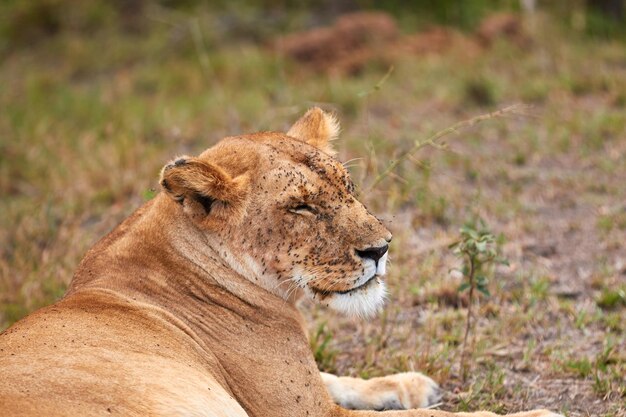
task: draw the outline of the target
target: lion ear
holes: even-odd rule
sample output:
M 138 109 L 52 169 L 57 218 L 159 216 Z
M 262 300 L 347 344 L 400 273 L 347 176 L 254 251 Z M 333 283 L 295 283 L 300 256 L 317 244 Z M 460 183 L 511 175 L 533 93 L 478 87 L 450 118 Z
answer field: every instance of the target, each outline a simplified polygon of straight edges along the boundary
M 233 178 L 221 168 L 216 165 L 198 158 L 185 156 L 176 159 L 164 166 L 161 172 L 160 183 L 163 189 L 168 196 L 183 206 L 184 211 L 194 219 L 207 223 L 212 221 L 235 220 L 243 218 L 245 211 L 245 202 L 249 183 L 248 177 L 244 175 Z
M 288 131 L 287 135 L 303 141 L 310 144 L 331 155 L 336 153 L 329 142 L 336 139 L 340 130 L 340 126 L 335 116 L 325 112 L 318 107 L 314 107 L 307 111 Z

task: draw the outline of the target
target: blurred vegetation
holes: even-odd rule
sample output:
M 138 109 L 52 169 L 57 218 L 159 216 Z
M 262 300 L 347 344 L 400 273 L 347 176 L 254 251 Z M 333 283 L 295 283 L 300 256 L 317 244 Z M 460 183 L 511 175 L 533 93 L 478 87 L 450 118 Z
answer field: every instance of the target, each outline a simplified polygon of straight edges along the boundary
M 160 9 L 198 14 L 212 14 L 214 30 L 224 32 L 229 39 L 252 38 L 256 40 L 264 39 L 278 32 L 327 24 L 343 13 L 361 10 L 378 10 L 390 13 L 396 17 L 405 30 L 412 30 L 434 24 L 448 25 L 467 30 L 474 28 L 481 19 L 496 10 L 520 10 L 520 0 L 476 0 L 464 2 L 453 0 L 383 0 L 219 0 L 208 2 L 200 0 L 93 0 L 89 1 L 73 0 L 4 0 L 0 5 L 0 51 L 22 47 L 68 32 L 93 36 L 101 31 L 123 30 L 129 33 L 143 32 L 150 26 L 149 20 L 158 19 Z M 626 33 L 626 17 L 623 11 L 624 0 L 565 0 L 545 1 L 532 2 L 534 8 L 551 12 L 564 24 L 579 31 L 607 38 L 623 38 Z

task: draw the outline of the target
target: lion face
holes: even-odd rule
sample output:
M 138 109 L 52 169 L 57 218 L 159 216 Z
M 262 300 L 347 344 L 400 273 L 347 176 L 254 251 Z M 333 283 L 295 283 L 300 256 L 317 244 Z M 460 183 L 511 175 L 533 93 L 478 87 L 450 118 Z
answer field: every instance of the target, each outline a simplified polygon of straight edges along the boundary
M 303 294 L 344 313 L 356 315 L 369 315 L 377 311 L 384 301 L 385 285 L 381 278 L 385 275 L 388 245 L 392 234 L 353 196 L 354 186 L 345 167 L 332 157 L 328 142 L 336 133 L 338 128 L 333 118 L 318 109 L 312 109 L 295 124 L 287 134 L 265 133 L 228 138 L 196 158 L 181 158 L 164 168 L 161 182 L 164 188 L 205 233 L 218 238 L 220 253 L 230 265 L 255 283 L 285 298 L 297 298 Z

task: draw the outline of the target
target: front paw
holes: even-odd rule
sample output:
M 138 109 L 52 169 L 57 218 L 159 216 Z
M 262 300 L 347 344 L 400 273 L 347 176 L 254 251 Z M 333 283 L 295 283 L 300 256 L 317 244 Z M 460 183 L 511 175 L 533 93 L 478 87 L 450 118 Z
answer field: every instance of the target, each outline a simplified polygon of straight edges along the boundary
M 418 372 L 407 372 L 391 375 L 386 377 L 398 384 L 398 396 L 403 409 L 410 409 L 427 407 L 437 403 L 442 398 L 442 392 L 437 383 L 430 378 Z

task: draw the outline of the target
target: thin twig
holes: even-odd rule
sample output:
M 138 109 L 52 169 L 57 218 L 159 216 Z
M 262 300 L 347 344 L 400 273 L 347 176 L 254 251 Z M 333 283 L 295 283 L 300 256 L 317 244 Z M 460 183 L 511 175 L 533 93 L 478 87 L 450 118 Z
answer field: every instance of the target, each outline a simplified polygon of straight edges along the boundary
M 504 117 L 511 114 L 526 116 L 522 111 L 529 107 L 522 104 L 515 104 L 499 110 L 480 115 L 457 123 L 445 129 L 439 131 L 422 141 L 416 140 L 410 149 L 391 162 L 383 172 L 378 175 L 369 187 L 367 191 L 371 191 L 373 189 L 393 171 L 394 171 L 401 162 L 426 146 L 430 146 L 441 149 L 445 149 L 447 147 L 437 142 L 443 137 L 453 133 L 458 133 L 462 129 L 469 128 L 487 120 Z
M 374 86 L 371 90 L 358 93 L 359 98 L 360 97 L 366 97 L 381 89 L 383 85 L 391 75 L 394 71 L 395 67 L 392 65 L 381 79 Z
M 475 265 L 474 258 L 468 254 L 469 262 L 469 270 L 468 277 L 470 286 L 469 287 L 467 317 L 461 357 L 461 363 L 460 365 L 462 376 L 463 383 L 464 381 L 465 383 L 467 374 L 466 365 L 466 359 L 468 348 L 468 339 L 471 328 L 472 311 L 473 301 L 473 296 L 475 284 L 474 283 Z

